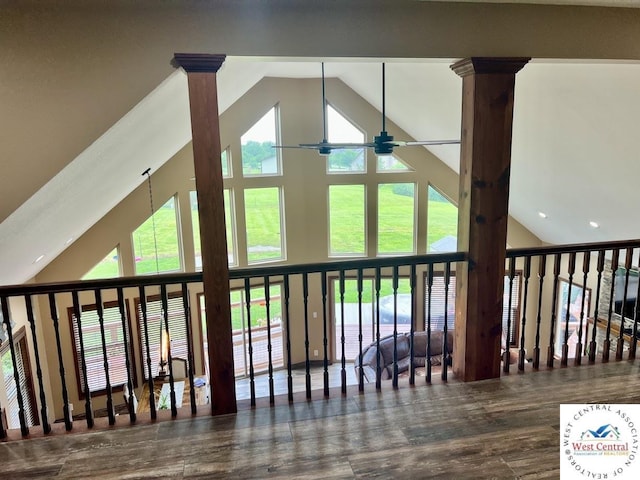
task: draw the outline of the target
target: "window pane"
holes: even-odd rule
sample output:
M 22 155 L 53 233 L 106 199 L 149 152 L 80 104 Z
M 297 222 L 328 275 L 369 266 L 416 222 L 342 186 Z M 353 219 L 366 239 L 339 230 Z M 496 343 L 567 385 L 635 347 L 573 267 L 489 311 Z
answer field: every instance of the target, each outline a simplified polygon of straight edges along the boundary
M 147 319 L 145 324 L 139 297 L 135 300 L 137 321 L 140 327 L 140 340 L 143 370 L 143 377 L 148 380 L 146 337 L 145 330 L 148 330 L 149 350 L 149 355 L 151 362 L 151 377 L 157 376 L 160 369 L 161 333 L 164 329 L 165 323 L 162 307 L 162 299 L 158 296 L 147 297 Z M 181 358 L 189 362 L 186 323 L 182 293 L 169 293 L 168 298 L 168 315 L 170 346 L 170 352 L 171 358 Z M 164 367 L 167 372 L 169 367 Z
M 280 188 L 267 188 L 248 189 L 244 191 L 247 244 L 247 255 L 249 263 L 279 259 L 283 258 L 281 210 Z
M 118 251 L 118 247 L 116 247 L 102 260 L 87 273 L 82 278 L 82 280 L 86 280 L 104 278 L 114 278 L 120 276 L 120 265 Z
M 394 172 L 409 171 L 413 171 L 413 169 L 409 167 L 403 162 L 399 159 L 392 155 L 378 155 L 377 158 L 377 172 Z
M 451 272 L 447 293 L 445 297 L 445 279 L 443 272 L 435 272 L 431 292 L 430 318 L 432 330 L 443 330 L 445 309 L 447 314 L 447 330 L 453 330 L 455 326 L 456 272 Z M 502 325 L 503 338 L 505 340 L 509 329 L 510 345 L 516 345 L 518 340 L 520 307 L 520 289 L 522 273 L 518 270 L 515 274 L 511 291 L 509 277 L 505 274 L 504 281 Z M 425 275 L 425 328 L 427 323 L 427 313 L 429 309 L 429 293 Z M 445 307 L 445 299 L 446 297 L 446 310 Z
M 73 312 L 73 307 L 68 310 L 72 322 L 74 334 L 74 340 L 80 388 L 84 391 L 84 380 L 82 372 L 80 334 L 81 334 L 84 350 L 84 355 L 87 371 L 87 380 L 90 392 L 103 391 L 106 387 L 106 375 L 104 367 L 104 359 L 101 327 L 96 305 L 83 305 L 80 322 L 81 326 L 81 332 L 78 326 L 78 322 Z M 112 387 L 123 385 L 127 382 L 126 357 L 124 337 L 120 312 L 117 302 L 107 302 L 103 308 L 103 325 L 106 349 L 109 368 L 109 379 Z M 129 356 L 131 354 L 131 339 L 130 332 L 127 332 Z M 136 379 L 132 371 L 132 382 Z M 125 306 L 125 313 L 129 308 Z
M 232 176 L 232 175 L 230 167 L 228 149 L 224 149 L 226 150 L 222 151 L 221 158 L 222 170 L 222 174 L 224 178 L 228 178 Z
M 329 190 L 329 220 L 330 242 L 330 255 L 341 255 L 350 254 L 365 255 L 365 185 L 330 185 Z
M 435 189 L 429 185 L 428 191 L 427 226 L 427 252 L 441 253 L 442 252 L 453 252 L 457 251 L 457 234 L 458 212 L 457 207 Z
M 328 104 L 327 107 L 327 116 L 328 138 L 329 142 L 338 143 L 364 143 L 365 139 L 365 134 Z M 354 149 L 344 149 L 334 150 L 328 157 L 328 173 L 362 173 L 366 171 L 366 152 L 364 148 L 358 148 Z
M 248 176 L 279 175 L 280 169 L 279 152 L 272 146 L 276 144 L 277 133 L 276 112 L 276 108 L 273 107 L 241 137 L 241 148 L 243 175 Z
M 175 199 L 172 197 L 139 227 L 133 233 L 133 237 L 136 274 L 145 274 L 180 270 L 181 266 L 179 250 L 175 203 Z M 157 260 L 155 253 L 157 247 Z
M 397 183 L 395 184 L 380 184 L 378 190 L 378 253 L 382 254 L 401 253 L 412 253 L 414 249 L 414 197 L 415 185 L 411 183 Z
M 282 309 L 281 284 L 271 284 L 269 291 L 269 328 L 267 328 L 267 320 L 265 294 L 264 286 L 257 286 L 250 289 L 251 301 L 251 337 L 253 349 L 252 356 L 249 352 L 249 326 L 246 306 L 247 302 L 244 290 L 237 289 L 230 292 L 231 315 L 232 319 L 235 376 L 240 377 L 249 375 L 252 361 L 254 374 L 268 370 L 268 339 L 270 333 L 272 366 L 276 368 L 284 366 Z M 203 295 L 200 295 L 200 304 L 203 331 L 205 358 L 207 358 L 206 315 Z
M 235 224 L 231 202 L 230 189 L 225 189 L 223 193 L 224 195 L 225 213 L 228 259 L 229 265 L 235 265 L 234 247 L 235 245 Z M 197 192 L 191 190 L 190 195 L 190 199 L 192 223 L 194 243 L 195 259 L 196 270 L 202 270 L 202 262 L 201 245 L 198 207 Z

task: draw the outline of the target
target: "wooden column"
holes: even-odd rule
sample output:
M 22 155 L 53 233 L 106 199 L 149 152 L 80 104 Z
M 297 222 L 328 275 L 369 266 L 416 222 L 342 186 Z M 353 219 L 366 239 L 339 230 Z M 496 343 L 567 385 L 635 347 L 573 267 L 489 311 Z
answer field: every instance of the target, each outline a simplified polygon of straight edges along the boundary
M 216 74 L 225 59 L 225 55 L 189 54 L 175 54 L 173 64 L 177 67 L 181 67 L 187 72 L 192 130 L 192 141 L 199 215 L 206 316 L 212 415 L 231 414 L 237 411 L 235 387 L 231 317 L 229 298 L 229 278 L 222 173 Z
M 465 381 L 500 377 L 500 351 L 508 208 L 515 74 L 528 62 L 528 58 L 475 58 L 460 60 L 451 67 L 463 80 L 462 126 L 458 215 L 458 250 L 469 252 L 469 262 L 458 264 L 456 272 L 456 310 L 453 370 L 456 377 Z

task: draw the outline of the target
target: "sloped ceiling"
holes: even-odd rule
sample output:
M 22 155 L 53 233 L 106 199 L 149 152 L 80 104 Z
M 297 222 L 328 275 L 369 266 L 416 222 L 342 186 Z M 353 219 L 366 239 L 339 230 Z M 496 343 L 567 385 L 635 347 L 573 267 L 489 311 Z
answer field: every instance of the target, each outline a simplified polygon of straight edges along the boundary
M 638 156 L 640 137 L 637 133 L 636 113 L 640 110 L 640 65 L 627 63 L 563 62 L 532 61 L 517 77 L 513 133 L 510 213 L 544 242 L 566 243 L 635 238 L 640 237 L 635 204 L 635 179 L 640 178 Z M 25 202 L 0 225 L 0 284 L 19 283 L 28 280 L 144 180 L 141 174 L 148 166 L 155 170 L 190 140 L 190 127 L 186 76 L 180 71 L 176 71 L 95 142 Z M 387 64 L 387 116 L 416 139 L 447 139 L 460 137 L 461 81 L 450 69 L 450 60 L 416 62 L 393 61 Z M 264 76 L 287 77 L 319 77 L 319 61 L 260 61 L 229 57 L 219 73 L 219 98 L 222 112 Z M 377 108 L 381 109 L 381 61 L 328 61 L 325 75 L 339 78 Z M 432 151 L 454 170 L 458 172 L 459 146 L 432 147 Z M 300 142 L 315 142 L 318 138 L 300 138 Z M 589 221 L 598 222 L 599 228 L 590 227 Z

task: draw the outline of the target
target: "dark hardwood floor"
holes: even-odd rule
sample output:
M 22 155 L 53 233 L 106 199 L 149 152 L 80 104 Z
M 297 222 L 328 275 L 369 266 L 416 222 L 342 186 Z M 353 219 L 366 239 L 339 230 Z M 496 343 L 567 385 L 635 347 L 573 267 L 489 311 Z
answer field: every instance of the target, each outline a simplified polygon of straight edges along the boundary
M 84 433 L 61 434 L 41 438 L 0 443 L 0 479 L 38 478 L 92 479 L 139 478 L 339 479 L 360 478 L 403 479 L 441 478 L 462 479 L 559 479 L 559 403 L 640 403 L 640 364 L 626 361 L 509 375 L 499 379 L 464 384 L 456 381 L 427 385 L 418 377 L 415 388 L 405 384 L 395 391 L 387 381 L 380 393 L 368 385 L 365 393 L 334 394 L 328 399 L 319 398 L 322 392 L 313 392 L 315 400 L 288 405 L 278 401 L 276 406 L 241 410 L 238 414 L 215 418 L 202 416 L 139 426 Z

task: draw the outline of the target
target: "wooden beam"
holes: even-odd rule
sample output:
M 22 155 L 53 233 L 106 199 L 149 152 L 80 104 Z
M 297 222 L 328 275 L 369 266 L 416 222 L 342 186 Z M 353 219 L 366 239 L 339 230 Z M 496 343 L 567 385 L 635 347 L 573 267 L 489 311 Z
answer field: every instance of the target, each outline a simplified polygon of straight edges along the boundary
M 225 55 L 191 54 L 175 54 L 173 62 L 174 67 L 181 67 L 187 72 L 191 115 L 192 139 L 200 228 L 207 333 L 212 415 L 219 415 L 237 412 L 233 356 L 232 326 L 229 298 L 229 276 L 225 220 L 219 120 L 216 76 L 225 59 Z
M 458 264 L 456 272 L 456 310 L 453 370 L 456 376 L 465 381 L 500 377 L 500 346 L 502 331 L 502 312 L 507 230 L 513 108 L 514 98 L 515 74 L 528 62 L 528 58 L 475 58 L 463 59 L 450 67 L 463 78 L 462 126 L 458 215 L 458 250 L 469 252 L 468 262 Z

